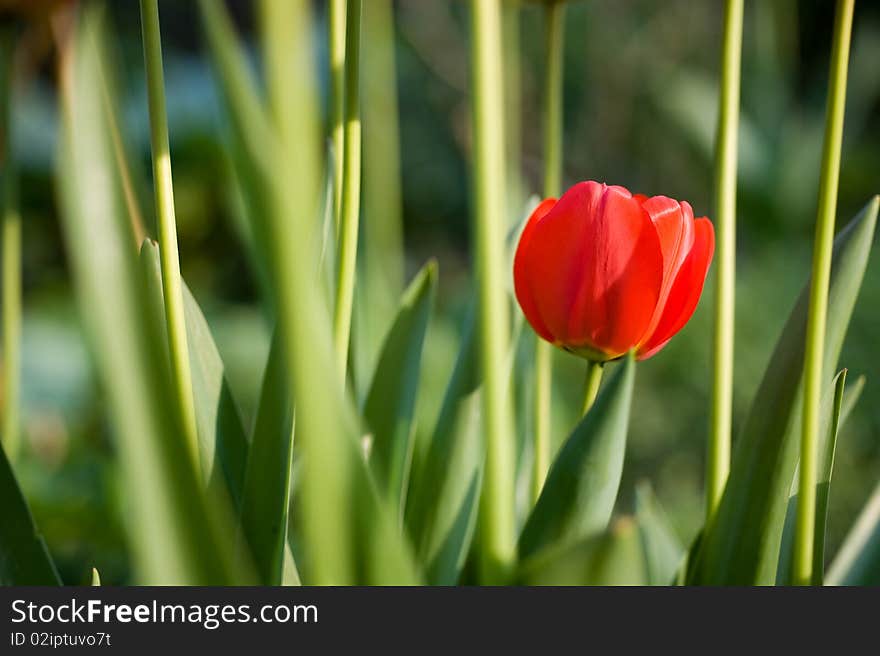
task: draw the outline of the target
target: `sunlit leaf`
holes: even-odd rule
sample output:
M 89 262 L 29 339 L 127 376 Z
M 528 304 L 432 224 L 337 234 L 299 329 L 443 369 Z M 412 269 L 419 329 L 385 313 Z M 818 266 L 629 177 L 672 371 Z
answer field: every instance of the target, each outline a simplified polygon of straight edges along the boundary
M 380 486 L 394 503 L 403 504 L 412 456 L 413 421 L 421 366 L 422 350 L 434 299 L 437 282 L 437 264 L 431 261 L 415 278 L 403 295 L 398 313 L 383 345 L 364 408 L 364 417 L 372 437 L 370 460 Z
M 772 584 L 775 580 L 786 506 L 797 460 L 801 418 L 804 339 L 808 304 L 808 283 L 783 330 L 735 447 L 730 474 L 721 503 L 710 525 L 704 530 L 702 546 L 688 574 L 688 582 L 711 585 L 734 584 Z M 824 365 L 829 381 L 834 370 L 865 270 L 873 238 L 879 201 L 875 197 L 836 238 L 832 266 Z
M 551 467 L 540 496 L 526 522 L 519 540 L 519 558 L 526 558 L 551 545 L 568 543 L 605 529 L 613 511 L 621 479 L 636 365 L 632 355 L 627 355 L 599 395 L 593 407 L 578 424 L 561 448 Z

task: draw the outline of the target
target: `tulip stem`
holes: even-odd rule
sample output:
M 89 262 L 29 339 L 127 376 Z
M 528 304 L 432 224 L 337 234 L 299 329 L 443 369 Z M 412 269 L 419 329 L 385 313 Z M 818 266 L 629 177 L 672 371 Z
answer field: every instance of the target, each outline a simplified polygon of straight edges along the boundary
M 334 322 L 334 338 L 337 361 L 341 380 L 345 381 L 349 348 L 353 297 L 355 281 L 360 203 L 361 168 L 361 127 L 359 81 L 360 37 L 362 0 L 347 0 L 345 43 L 344 137 L 342 165 L 342 183 L 338 253 L 338 270 Z
M 793 582 L 797 585 L 809 585 L 815 582 L 817 573 L 813 568 L 817 472 L 817 458 L 820 416 L 820 400 L 823 384 L 823 363 L 828 296 L 844 119 L 849 49 L 854 6 L 854 0 L 838 0 L 835 17 L 821 174 L 818 198 L 818 207 L 807 324 L 804 372 L 804 395 L 800 457 L 798 496 L 793 565 L 794 571 Z
M 345 61 L 346 18 L 345 13 L 346 0 L 329 0 L 327 12 L 330 79 L 329 119 L 333 157 L 333 209 L 335 230 L 338 236 L 341 211 L 343 168 L 344 131 Z
M 589 361 L 585 380 L 584 395 L 581 412 L 582 416 L 586 415 L 589 410 L 595 401 L 600 387 L 604 367 L 604 363 L 593 361 Z
M 157 0 L 140 0 L 141 19 L 148 98 L 153 172 L 160 251 L 160 260 L 166 323 L 174 391 L 193 466 L 199 471 L 198 437 L 184 311 L 183 296 L 179 260 L 165 96 L 159 16 Z
M 736 196 L 742 36 L 743 24 L 743 0 L 727 0 L 725 8 L 720 96 L 716 143 L 715 182 L 715 217 L 718 235 L 714 338 L 714 360 L 710 427 L 707 459 L 706 502 L 707 519 L 712 517 L 720 502 L 728 475 L 730 463 L 734 360 L 736 214 Z
M 544 119 L 544 198 L 558 197 L 561 190 L 563 119 L 563 66 L 565 2 L 555 1 L 545 6 L 545 96 L 546 101 Z M 535 503 L 540 493 L 550 465 L 551 435 L 552 346 L 541 339 L 536 339 L 534 363 L 534 461 L 532 488 L 532 499 Z
M 5 390 L 0 441 L 8 459 L 13 462 L 18 452 L 20 436 L 22 291 L 21 265 L 22 231 L 21 218 L 17 205 L 17 183 L 12 142 L 12 99 L 14 38 L 11 30 L 4 30 L 2 36 L 2 58 L 0 76 L 0 169 L 2 201 L 2 293 L 2 328 L 3 332 L 2 353 L 2 382 Z
M 504 148 L 502 98 L 502 70 L 500 0 L 471 0 L 472 115 L 474 140 L 474 208 L 475 261 L 479 297 L 480 357 L 483 385 L 482 399 L 486 455 L 480 517 L 480 573 L 485 583 L 504 583 L 509 576 L 515 553 L 514 524 L 514 442 L 508 426 L 506 395 L 508 380 L 505 363 L 509 346 L 507 298 L 505 289 L 504 224 Z

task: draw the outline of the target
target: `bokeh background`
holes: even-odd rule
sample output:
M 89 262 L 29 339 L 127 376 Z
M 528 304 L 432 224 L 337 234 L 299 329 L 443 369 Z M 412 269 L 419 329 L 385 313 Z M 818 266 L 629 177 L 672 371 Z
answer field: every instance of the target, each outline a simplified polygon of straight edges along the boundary
M 18 90 L 15 125 L 24 219 L 24 451 L 15 468 L 65 582 L 81 581 L 95 564 L 106 583 L 126 583 L 130 572 L 123 531 L 126 516 L 105 409 L 81 329 L 58 220 L 54 174 L 58 115 L 51 47 L 34 34 L 32 46 L 47 55 Z M 565 45 L 565 184 L 590 178 L 691 201 L 697 215 L 711 214 L 712 171 L 722 2 L 596 0 L 569 4 Z M 809 270 L 819 167 L 833 2 L 776 0 L 746 3 L 740 143 L 737 286 L 735 425 L 744 417 L 776 339 Z M 423 426 L 432 423 L 453 361 L 470 278 L 468 33 L 467 4 L 459 0 L 400 0 L 394 4 L 393 53 L 396 59 L 399 118 L 399 193 L 393 158 L 381 149 L 365 152 L 365 166 L 383 170 L 385 195 L 372 200 L 388 212 L 401 212 L 409 276 L 430 256 L 440 260 L 440 294 L 425 350 L 424 384 L 418 407 Z M 182 272 L 208 317 L 246 421 L 251 417 L 268 347 L 269 323 L 258 300 L 258 285 L 238 235 L 239 216 L 223 144 L 223 124 L 194 2 L 160 1 Z M 707 430 L 713 293 L 711 275 L 702 302 L 690 324 L 662 353 L 639 367 L 619 512 L 630 512 L 636 482 L 649 480 L 682 539 L 690 541 L 701 522 L 704 446 Z M 831 501 L 829 554 L 833 553 L 880 474 L 880 258 L 875 256 L 869 267 L 841 360 L 851 374 L 867 376 L 865 392 L 841 434 Z M 510 158 L 508 205 L 512 223 L 540 187 L 543 27 L 539 4 L 505 5 L 507 125 Z M 854 215 L 880 186 L 880 5 L 864 1 L 856 6 L 837 225 Z M 116 40 L 125 137 L 142 166 L 139 192 L 150 206 L 148 129 L 137 0 L 108 2 Z M 583 362 L 560 352 L 556 357 L 554 436 L 560 441 L 573 424 L 582 388 Z M 257 54 L 253 2 L 238 0 L 229 3 L 242 33 Z M 325 99 L 327 74 L 325 7 L 317 2 L 315 32 Z M 364 50 L 365 85 L 370 85 L 370 50 Z M 364 0 L 365 22 L 378 0 Z

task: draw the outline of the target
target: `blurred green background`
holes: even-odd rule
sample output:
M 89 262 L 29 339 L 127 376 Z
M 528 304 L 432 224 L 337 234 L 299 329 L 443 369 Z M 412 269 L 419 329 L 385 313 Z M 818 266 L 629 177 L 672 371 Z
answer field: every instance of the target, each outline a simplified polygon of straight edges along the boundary
M 57 118 L 54 69 L 49 58 L 18 91 L 15 124 L 24 224 L 24 453 L 15 468 L 65 582 L 81 582 L 94 564 L 106 583 L 125 583 L 130 572 L 124 539 L 125 503 L 118 493 L 117 470 L 104 407 L 81 332 L 57 217 L 54 176 Z M 697 215 L 711 214 L 712 163 L 722 2 L 599 0 L 569 4 L 565 56 L 565 185 L 590 178 L 691 201 Z M 738 232 L 735 418 L 743 418 L 780 330 L 810 267 L 833 2 L 776 0 L 747 3 L 743 67 Z M 428 336 L 419 416 L 429 425 L 435 416 L 454 357 L 469 284 L 469 129 L 467 4 L 459 0 L 399 0 L 394 7 L 402 176 L 401 193 L 408 276 L 431 255 L 440 262 L 439 306 Z M 268 347 L 269 323 L 259 303 L 257 284 L 237 234 L 239 216 L 223 144 L 223 127 L 194 2 L 160 2 L 182 272 L 209 318 L 246 421 L 250 419 Z M 694 319 L 664 351 L 639 367 L 619 512 L 630 512 L 635 482 L 649 479 L 683 540 L 690 540 L 702 520 L 702 481 L 709 391 L 712 274 Z M 829 551 L 832 555 L 880 473 L 880 359 L 876 342 L 880 327 L 880 259 L 876 255 L 869 268 L 841 361 L 852 376 L 867 375 L 867 388 L 841 436 L 831 499 Z M 509 197 L 512 223 L 540 185 L 543 29 L 540 5 L 510 2 L 504 5 L 511 173 Z M 839 226 L 855 214 L 880 185 L 880 5 L 863 1 L 856 7 L 839 202 Z M 109 7 L 117 39 L 125 133 L 143 168 L 140 194 L 150 203 L 148 131 L 137 0 L 114 0 Z M 556 357 L 554 435 L 560 441 L 575 421 L 585 365 L 561 352 Z M 315 33 L 326 99 L 327 61 L 323 3 L 315 3 Z M 229 2 L 241 30 L 256 51 L 252 2 Z

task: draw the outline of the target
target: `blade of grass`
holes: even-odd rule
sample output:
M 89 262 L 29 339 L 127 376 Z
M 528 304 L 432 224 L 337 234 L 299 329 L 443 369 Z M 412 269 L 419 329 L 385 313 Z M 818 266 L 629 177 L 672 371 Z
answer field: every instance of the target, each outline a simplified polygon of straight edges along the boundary
M 849 50 L 854 6 L 854 0 L 838 0 L 835 16 L 825 134 L 819 191 L 818 208 L 804 358 L 804 396 L 800 453 L 799 499 L 794 545 L 793 582 L 798 585 L 808 585 L 814 580 L 814 536 L 816 528 L 816 498 L 813 492 L 816 486 L 821 393 L 828 300 L 843 130 Z
M 183 421 L 184 434 L 194 469 L 199 472 L 198 433 L 193 395 L 179 259 L 166 109 L 158 4 L 158 0 L 140 0 L 143 45 L 147 84 L 154 186 L 156 204 L 165 313 L 174 393 Z
M 736 200 L 741 61 L 743 22 L 743 0 L 727 0 L 725 4 L 721 67 L 721 81 L 716 145 L 714 190 L 715 200 L 715 223 L 718 235 L 715 300 L 714 351 L 711 408 L 706 480 L 706 521 L 712 517 L 721 499 L 730 468 L 734 358 L 736 227 Z

